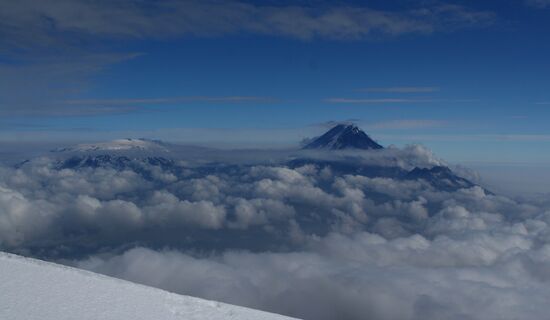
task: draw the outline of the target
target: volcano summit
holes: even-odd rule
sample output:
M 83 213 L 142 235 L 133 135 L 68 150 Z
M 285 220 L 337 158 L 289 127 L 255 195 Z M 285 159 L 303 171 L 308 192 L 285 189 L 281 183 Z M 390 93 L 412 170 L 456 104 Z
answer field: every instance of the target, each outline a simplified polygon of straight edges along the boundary
M 334 150 L 349 149 L 358 149 L 369 150 L 376 149 L 383 149 L 383 146 L 382 146 L 373 140 L 363 131 L 353 124 L 338 124 L 327 132 L 306 145 L 303 149 L 330 149 Z

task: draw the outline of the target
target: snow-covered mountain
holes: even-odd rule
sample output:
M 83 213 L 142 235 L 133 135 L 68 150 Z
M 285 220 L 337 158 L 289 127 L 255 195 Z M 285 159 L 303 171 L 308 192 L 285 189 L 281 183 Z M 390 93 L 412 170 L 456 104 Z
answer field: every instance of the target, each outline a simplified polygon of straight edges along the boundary
M 144 167 L 151 166 L 157 166 L 165 169 L 172 167 L 174 163 L 173 159 L 175 155 L 171 154 L 177 149 L 177 146 L 158 140 L 126 138 L 128 139 L 118 139 L 110 141 L 86 144 L 79 144 L 72 146 L 64 147 L 51 150 L 53 157 L 57 159 L 56 169 L 106 168 L 110 168 L 118 170 L 131 169 L 131 170 L 141 172 Z
M 472 182 L 457 175 L 449 168 L 440 163 L 415 163 L 403 164 L 411 158 L 403 152 L 396 152 L 390 148 L 384 148 L 369 137 L 364 131 L 352 124 L 338 124 L 303 148 L 281 157 L 276 161 L 270 160 L 274 164 L 284 165 L 293 168 L 311 164 L 321 167 L 328 167 L 339 175 L 349 174 L 389 178 L 401 180 L 423 180 L 435 188 L 448 191 L 475 186 Z M 56 149 L 54 153 L 58 158 L 56 169 L 108 168 L 118 170 L 131 170 L 150 180 L 160 172 L 182 178 L 187 174 L 186 168 L 180 165 L 182 157 L 189 161 L 189 155 L 204 152 L 196 147 L 187 147 L 169 144 L 158 140 L 138 139 L 121 139 L 113 141 L 79 145 Z M 193 166 L 206 175 L 215 172 L 219 173 L 228 170 L 238 170 L 233 167 L 212 163 L 212 154 L 221 155 L 222 159 L 232 151 L 210 150 L 210 154 L 206 155 L 209 161 L 203 161 Z M 339 155 L 343 153 L 357 151 L 364 155 L 382 157 L 375 161 L 363 161 L 359 158 L 348 155 Z M 316 157 L 321 153 L 325 158 L 312 157 L 310 152 L 314 152 Z
M 156 140 L 126 138 L 128 139 L 118 139 L 106 142 L 87 144 L 79 144 L 75 146 L 66 147 L 53 150 L 53 152 L 105 152 L 128 151 L 139 151 L 158 152 L 165 153 L 170 151 L 166 143 Z
M 304 149 L 330 149 L 334 150 L 349 149 L 362 149 L 366 150 L 375 149 L 382 149 L 383 147 L 373 140 L 363 131 L 356 126 L 351 124 L 338 124 L 327 132 L 321 136 L 316 138 L 305 146 Z
M 36 319 L 67 320 L 79 319 L 128 320 L 170 320 L 174 319 L 197 320 L 235 319 L 266 320 L 292 319 L 284 316 L 218 302 L 180 295 L 157 289 L 77 269 L 51 263 L 0 252 L 0 319 L 11 320 L 21 319 L 30 320 Z

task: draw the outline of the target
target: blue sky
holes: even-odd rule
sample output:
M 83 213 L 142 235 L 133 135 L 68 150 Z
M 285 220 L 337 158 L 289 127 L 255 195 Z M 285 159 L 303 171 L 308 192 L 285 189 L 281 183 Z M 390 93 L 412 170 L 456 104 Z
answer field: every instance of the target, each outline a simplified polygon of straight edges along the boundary
M 0 114 L 0 141 L 102 140 L 124 136 L 160 138 L 165 140 L 229 146 L 287 146 L 323 131 L 329 121 L 354 120 L 382 144 L 422 143 L 450 161 L 461 162 L 550 164 L 550 91 L 550 18 L 550 0 L 468 1 L 174 1 L 33 1 L 24 1 L 0 3 Z

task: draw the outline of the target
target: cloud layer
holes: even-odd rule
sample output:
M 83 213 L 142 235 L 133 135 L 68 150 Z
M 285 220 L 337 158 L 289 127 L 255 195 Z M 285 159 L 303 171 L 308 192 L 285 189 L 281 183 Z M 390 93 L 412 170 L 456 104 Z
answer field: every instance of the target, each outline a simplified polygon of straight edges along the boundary
M 261 159 L 261 155 L 228 152 L 217 159 L 232 162 L 227 164 L 202 165 L 200 155 L 194 158 L 189 155 L 177 162 L 155 157 L 135 160 L 100 155 L 96 158 L 82 158 L 63 160 L 40 158 L 23 164 L 17 169 L 6 167 L 0 170 L 3 212 L 1 228 L 0 244 L 9 247 L 50 248 L 62 243 L 68 248 L 94 244 L 96 249 L 101 246 L 123 245 L 131 239 L 156 244 L 155 237 L 147 238 L 152 231 L 167 234 L 174 232 L 174 238 L 178 241 L 179 228 L 189 228 L 191 244 L 201 238 L 204 230 L 224 229 L 229 231 L 256 229 L 268 240 L 273 237 L 286 239 L 289 232 L 298 232 L 301 224 L 322 233 L 342 227 L 359 228 L 366 220 L 365 206 L 376 206 L 375 202 L 365 199 L 363 191 L 350 189 L 346 180 L 333 174 L 330 167 L 307 164 L 292 168 L 282 165 L 244 164 L 250 156 Z M 375 168 L 394 167 L 409 170 L 416 166 L 439 165 L 440 161 L 424 148 L 413 146 L 403 150 L 392 148 L 376 153 L 349 152 L 335 155 L 312 151 L 303 153 L 313 161 L 344 161 L 369 165 Z M 281 161 L 290 155 L 273 153 L 262 156 Z M 212 233 L 214 240 L 225 235 Z M 216 159 L 211 154 L 205 153 L 209 159 Z M 74 163 L 85 166 L 72 168 Z M 350 210 L 355 217 L 347 217 Z M 297 210 L 302 214 L 295 217 Z M 67 238 L 66 234 L 75 235 Z
M 542 199 L 535 201 L 519 201 L 488 193 L 480 187 L 448 191 L 436 189 L 426 181 L 388 178 L 378 174 L 385 168 L 408 170 L 416 166 L 427 167 L 443 164 L 423 147 L 412 146 L 405 149 L 390 148 L 380 152 L 329 154 L 315 153 L 299 154 L 310 159 L 307 163 L 293 166 L 282 160 L 296 155 L 271 154 L 271 164 L 248 154 L 220 154 L 215 165 L 188 155 L 172 162 L 151 158 L 129 160 L 120 168 L 120 158 L 108 160 L 109 165 L 70 166 L 53 158 L 39 158 L 16 167 L 1 167 L 0 172 L 0 247 L 5 250 L 52 259 L 106 274 L 174 291 L 311 319 L 496 319 L 543 318 L 547 313 L 550 248 L 550 204 Z M 351 162 L 379 170 L 345 174 L 340 164 Z

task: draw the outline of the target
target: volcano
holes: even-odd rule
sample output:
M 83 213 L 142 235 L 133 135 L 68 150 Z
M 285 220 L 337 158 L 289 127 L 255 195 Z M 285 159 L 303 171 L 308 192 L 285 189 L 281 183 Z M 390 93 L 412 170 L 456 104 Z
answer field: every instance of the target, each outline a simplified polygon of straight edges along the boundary
M 305 146 L 302 149 L 329 149 L 333 150 L 352 149 L 372 150 L 383 149 L 383 146 L 382 146 L 373 140 L 363 131 L 355 125 L 351 124 L 338 124 L 321 136 L 316 138 Z

